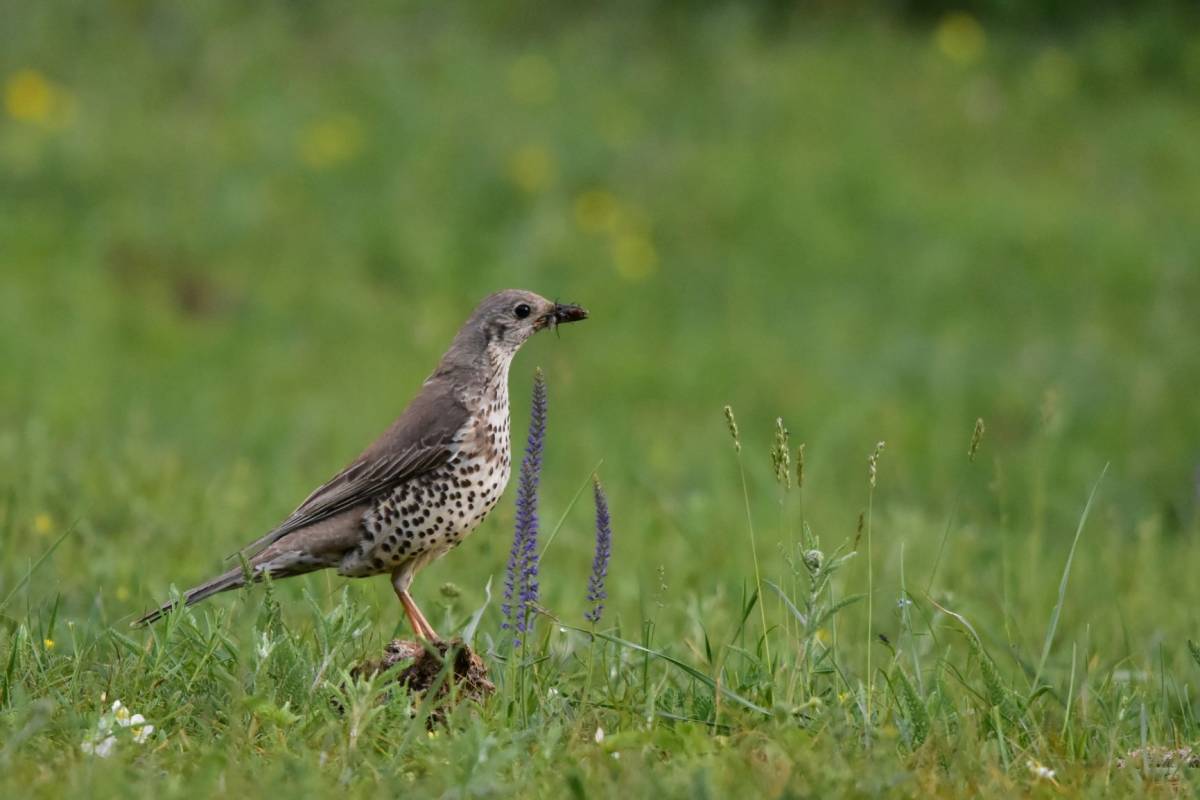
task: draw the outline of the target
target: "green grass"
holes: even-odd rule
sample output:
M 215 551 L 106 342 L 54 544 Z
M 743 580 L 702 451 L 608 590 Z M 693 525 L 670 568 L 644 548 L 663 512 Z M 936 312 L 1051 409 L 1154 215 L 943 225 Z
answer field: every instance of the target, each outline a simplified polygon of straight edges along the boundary
M 1129 67 L 1147 42 L 1104 22 L 1066 37 L 992 29 L 955 46 L 951 30 L 821 18 L 773 28 L 737 8 L 561 17 L 482 6 L 474 14 L 420 5 L 348 15 L 324 4 L 183 7 L 0 4 L 0 553 L 0 797 L 236 794 L 632 796 L 1058 795 L 1029 765 L 1048 767 L 1069 794 L 1120 796 L 1195 778 L 1116 760 L 1138 747 L 1196 745 L 1198 519 L 1200 283 L 1200 162 L 1196 48 L 1182 50 L 1170 77 Z M 534 366 L 545 369 L 551 396 L 541 518 L 562 525 L 541 562 L 544 619 L 523 652 L 512 653 L 493 597 L 475 636 L 500 690 L 484 706 L 463 705 L 431 736 L 419 702 L 373 703 L 379 687 L 349 682 L 348 670 L 406 629 L 388 583 L 319 575 L 219 598 L 146 632 L 127 627 L 135 615 L 222 568 L 221 558 L 269 528 L 391 421 L 424 378 L 470 307 L 487 291 L 515 285 L 588 306 L 591 320 L 533 340 L 513 367 L 515 448 L 521 447 Z M 511 492 L 477 534 L 417 579 L 414 593 L 439 630 L 460 630 L 501 584 L 513 517 Z M 583 619 L 593 524 L 585 487 L 597 462 L 613 509 L 614 549 L 606 614 L 593 639 Z M 157 726 L 146 744 L 121 741 L 107 760 L 79 749 L 115 698 Z M 804 451 L 804 485 L 777 485 L 770 453 L 778 416 Z M 738 413 L 741 464 L 721 415 L 727 402 Z M 967 455 L 976 418 L 988 428 L 973 460 Z M 882 439 L 875 487 L 867 463 Z

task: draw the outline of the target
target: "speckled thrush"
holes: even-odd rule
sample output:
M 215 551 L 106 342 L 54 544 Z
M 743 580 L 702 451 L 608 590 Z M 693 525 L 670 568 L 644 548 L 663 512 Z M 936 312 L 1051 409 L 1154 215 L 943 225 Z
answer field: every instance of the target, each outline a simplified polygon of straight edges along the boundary
M 459 331 L 442 360 L 400 417 L 351 464 L 317 489 L 284 521 L 242 551 L 252 580 L 289 577 L 332 567 L 342 576 L 361 577 L 388 574 L 417 637 L 437 639 L 437 635 L 408 592 L 416 573 L 463 541 L 495 506 L 509 479 L 511 460 L 508 383 L 509 366 L 521 345 L 537 331 L 588 317 L 580 306 L 555 303 L 528 291 L 506 290 L 485 298 Z M 181 601 L 188 606 L 246 583 L 247 570 L 239 566 L 186 592 Z M 173 601 L 141 617 L 134 625 L 154 622 L 174 607 Z

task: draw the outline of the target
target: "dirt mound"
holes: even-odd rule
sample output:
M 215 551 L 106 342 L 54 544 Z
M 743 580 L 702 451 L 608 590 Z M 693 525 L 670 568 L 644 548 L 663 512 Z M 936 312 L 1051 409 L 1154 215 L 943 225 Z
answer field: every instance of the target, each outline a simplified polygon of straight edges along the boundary
M 381 659 L 365 661 L 351 671 L 351 677 L 372 676 L 407 661 L 412 662 L 400 671 L 394 680 L 395 684 L 406 687 L 414 694 L 423 697 L 431 690 L 436 692 L 427 722 L 431 726 L 443 720 L 451 705 L 468 700 L 482 702 L 495 691 L 495 686 L 488 678 L 487 667 L 481 658 L 459 638 L 447 641 L 425 642 L 406 640 L 394 640 L 388 644 Z M 388 698 L 386 694 L 380 701 L 386 702 Z

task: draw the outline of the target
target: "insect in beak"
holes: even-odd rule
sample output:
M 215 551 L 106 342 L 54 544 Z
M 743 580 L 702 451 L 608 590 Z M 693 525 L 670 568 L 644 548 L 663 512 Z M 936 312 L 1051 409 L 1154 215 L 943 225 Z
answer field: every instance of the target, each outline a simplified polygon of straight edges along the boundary
M 588 311 L 575 304 L 566 304 L 555 302 L 554 307 L 551 312 L 546 315 L 544 325 L 553 328 L 557 334 L 558 326 L 563 323 L 575 322 L 588 318 Z

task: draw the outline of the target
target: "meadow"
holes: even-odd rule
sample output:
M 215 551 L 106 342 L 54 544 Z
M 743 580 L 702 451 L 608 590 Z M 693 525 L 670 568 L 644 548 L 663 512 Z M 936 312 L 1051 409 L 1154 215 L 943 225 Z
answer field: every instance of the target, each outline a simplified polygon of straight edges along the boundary
M 579 15 L 414 4 L 347 13 L 331 4 L 0 3 L 0 797 L 187 797 L 279 792 L 309 796 L 1124 796 L 1133 792 L 1196 793 L 1200 572 L 1200 146 L 1200 55 L 1194 28 L 1102 19 L 1068 31 L 1016 28 L 959 12 L 911 20 L 817 14 L 781 23 L 742 5 L 626 6 Z M 397 416 L 478 299 L 511 285 L 586 306 L 591 319 L 530 341 L 512 368 L 514 460 L 524 447 L 534 368 L 546 373 L 550 413 L 540 491 L 542 608 L 535 633 L 514 649 L 498 608 L 514 523 L 513 489 L 464 546 L 419 576 L 413 592 L 440 631 L 470 630 L 498 691 L 427 728 L 430 705 L 348 675 L 407 627 L 387 580 L 351 581 L 323 573 L 220 596 L 146 631 L 128 626 L 138 614 L 223 568 L 222 558 L 269 529 Z M 591 475 L 604 481 L 614 535 L 604 614 L 594 626 L 584 618 L 594 538 Z

